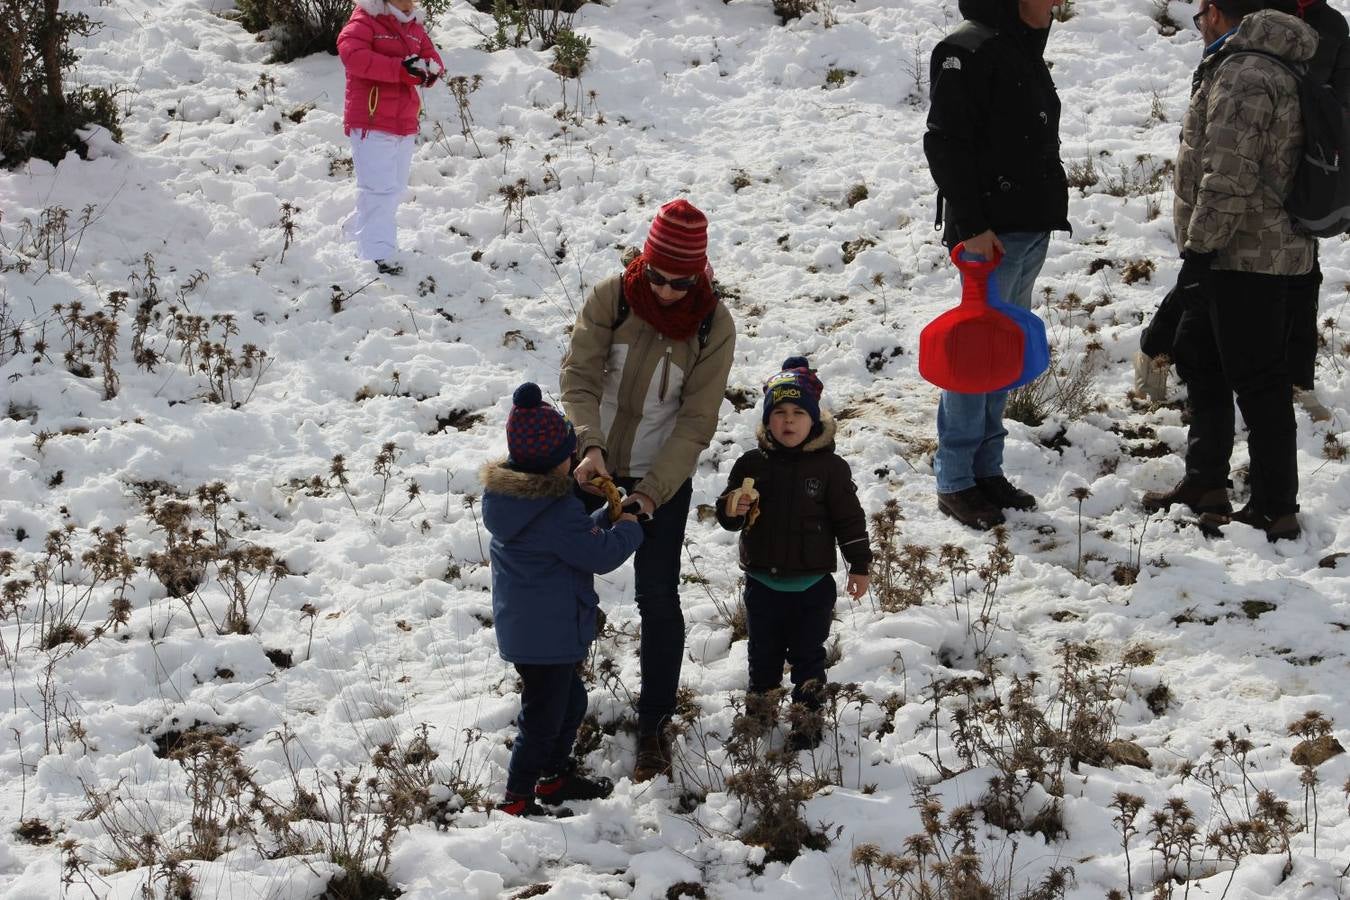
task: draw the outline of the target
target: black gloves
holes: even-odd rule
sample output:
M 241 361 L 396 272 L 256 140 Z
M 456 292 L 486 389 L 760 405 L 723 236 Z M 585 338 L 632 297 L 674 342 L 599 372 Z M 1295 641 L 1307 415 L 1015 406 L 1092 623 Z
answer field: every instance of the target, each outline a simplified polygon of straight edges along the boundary
M 415 54 L 406 57 L 402 60 L 402 64 L 412 82 L 416 84 L 423 85 L 427 84 L 428 73 L 421 58 Z
M 1183 264 L 1176 282 L 1176 289 L 1181 292 L 1188 303 L 1207 300 L 1211 295 L 1211 266 L 1218 251 L 1200 252 L 1186 249 L 1182 254 Z

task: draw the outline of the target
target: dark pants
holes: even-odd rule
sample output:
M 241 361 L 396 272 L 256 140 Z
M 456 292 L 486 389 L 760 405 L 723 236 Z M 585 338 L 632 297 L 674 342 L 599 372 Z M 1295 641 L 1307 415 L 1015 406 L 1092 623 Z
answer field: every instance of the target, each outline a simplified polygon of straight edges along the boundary
M 761 693 L 781 687 L 784 662 L 790 665 L 793 701 L 817 708 L 821 702 L 821 692 L 826 680 L 826 656 L 825 643 L 829 634 L 836 598 L 836 589 L 833 577 L 825 576 L 805 591 L 787 592 L 773 589 L 748 576 L 744 596 L 747 613 L 750 693 Z
M 1313 267 L 1308 274 L 1290 277 L 1287 298 L 1287 354 L 1289 374 L 1293 385 L 1300 389 L 1311 390 L 1314 386 L 1314 374 L 1316 358 L 1319 347 L 1318 319 L 1319 297 L 1323 277 L 1315 250 Z
M 518 734 L 514 742 L 508 768 L 507 791 L 519 795 L 532 795 L 535 784 L 541 775 L 559 772 L 566 766 L 580 725 L 587 709 L 587 694 L 578 672 L 576 663 L 553 665 L 515 664 L 522 681 L 521 712 L 517 718 Z
M 644 540 L 634 557 L 635 594 L 641 622 L 640 659 L 641 682 L 638 706 L 639 732 L 643 735 L 655 734 L 673 714 L 684 650 L 685 628 L 679 597 L 681 557 L 693 486 L 690 479 L 684 483 L 668 501 L 657 508 L 651 521 L 643 524 Z M 597 508 L 603 501 L 594 495 L 581 492 L 581 496 L 589 511 Z M 638 483 L 637 478 L 616 478 L 616 483 L 631 493 Z
M 1187 385 L 1191 418 L 1186 455 L 1186 478 L 1204 488 L 1226 487 L 1235 429 L 1233 394 L 1249 431 L 1251 507 L 1261 513 L 1274 516 L 1297 511 L 1296 433 L 1285 347 L 1287 276 L 1217 270 L 1212 273 L 1212 297 L 1186 310 L 1178 326 L 1175 351 L 1178 374 Z

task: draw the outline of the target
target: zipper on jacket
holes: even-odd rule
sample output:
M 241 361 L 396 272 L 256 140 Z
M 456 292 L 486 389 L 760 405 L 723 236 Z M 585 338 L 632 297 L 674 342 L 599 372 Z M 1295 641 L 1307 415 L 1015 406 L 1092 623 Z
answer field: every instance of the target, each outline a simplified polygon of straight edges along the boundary
M 673 346 L 668 344 L 665 351 L 663 362 L 662 374 L 658 392 L 658 401 L 664 402 L 669 384 L 669 376 Z

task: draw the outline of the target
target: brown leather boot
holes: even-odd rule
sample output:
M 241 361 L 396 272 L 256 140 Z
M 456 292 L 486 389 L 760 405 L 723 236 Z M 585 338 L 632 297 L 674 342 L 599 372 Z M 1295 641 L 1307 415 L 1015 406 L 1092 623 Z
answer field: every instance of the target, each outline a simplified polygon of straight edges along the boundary
M 941 512 L 955 519 L 965 526 L 982 530 L 988 530 L 1004 522 L 1005 518 L 1001 510 L 992 504 L 978 485 L 964 490 L 946 493 L 937 493 L 938 507 Z
M 1003 475 L 986 477 L 976 477 L 976 485 L 990 502 L 994 506 L 1000 509 L 1012 509 L 1020 511 L 1036 510 L 1037 502 L 1033 495 L 1016 487 Z
M 670 740 L 664 729 L 657 733 L 639 736 L 633 781 L 637 783 L 645 782 L 661 775 L 670 777 L 672 769 L 672 752 Z
M 1229 515 L 1232 511 L 1226 487 L 1210 488 L 1200 487 L 1184 478 L 1169 491 L 1146 491 L 1141 498 L 1141 506 L 1145 511 L 1150 513 L 1166 511 L 1173 505 L 1180 503 L 1185 505 L 1197 514 L 1213 513 Z
M 1282 540 L 1296 539 L 1301 536 L 1301 527 L 1295 513 L 1272 516 L 1253 510 L 1249 504 L 1230 514 L 1208 513 L 1201 515 L 1199 523 L 1201 530 L 1206 534 L 1213 537 L 1222 536 L 1221 528 L 1234 522 L 1241 523 L 1265 532 L 1268 542 L 1272 543 Z

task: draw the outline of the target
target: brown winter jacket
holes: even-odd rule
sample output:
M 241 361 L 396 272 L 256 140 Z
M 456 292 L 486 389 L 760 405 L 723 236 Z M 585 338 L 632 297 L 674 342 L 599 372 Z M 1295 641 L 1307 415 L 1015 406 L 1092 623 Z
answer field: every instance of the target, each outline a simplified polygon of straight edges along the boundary
M 759 448 L 742 455 L 733 466 L 726 489 L 717 500 L 718 521 L 727 530 L 742 531 L 739 544 L 741 568 L 783 577 L 833 572 L 837 567 L 836 541 L 852 574 L 867 575 L 872 558 L 865 518 L 847 462 L 834 452 L 835 421 L 822 409 L 822 432 L 795 449 L 781 448 L 773 442 L 762 425 L 758 430 Z M 726 514 L 726 497 L 748 477 L 755 479 L 755 489 L 760 492 L 760 515 L 752 527 L 745 531 L 745 517 Z
M 1190 104 L 1183 119 L 1175 179 L 1174 220 L 1179 251 L 1216 252 L 1214 268 L 1279 275 L 1305 274 L 1313 264 L 1313 239 L 1295 229 L 1284 205 L 1302 148 L 1303 132 L 1295 77 L 1278 62 L 1253 53 L 1233 55 L 1248 49 L 1273 54 L 1294 65 L 1310 60 L 1318 43 L 1315 31 L 1294 17 L 1271 9 L 1246 15 L 1237 30 L 1218 51 L 1203 59 L 1196 72 Z
M 570 348 L 563 361 L 561 383 L 563 409 L 577 430 L 579 453 L 598 446 L 605 454 L 610 474 L 640 479 L 634 490 L 650 496 L 658 506 L 667 501 L 695 471 L 699 456 L 713 438 L 724 396 L 735 345 L 735 325 L 730 313 L 719 300 L 705 344 L 696 336 L 683 341 L 669 340 L 631 310 L 616 330 L 613 325 L 618 315 L 622 276 L 617 275 L 598 283 L 585 300 L 572 332 Z

